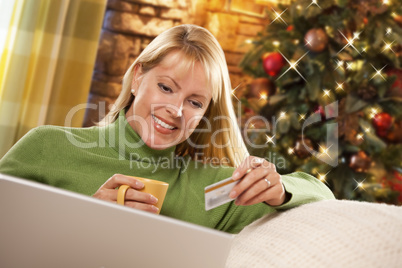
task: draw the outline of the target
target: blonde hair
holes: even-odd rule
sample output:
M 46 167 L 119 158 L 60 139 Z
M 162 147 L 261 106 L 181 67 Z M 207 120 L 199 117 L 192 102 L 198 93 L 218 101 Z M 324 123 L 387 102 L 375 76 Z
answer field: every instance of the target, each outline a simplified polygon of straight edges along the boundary
M 240 163 L 248 154 L 246 147 L 243 141 L 234 111 L 231 98 L 232 89 L 227 66 L 223 50 L 213 35 L 207 30 L 199 26 L 184 24 L 169 29 L 157 36 L 141 53 L 127 71 L 123 79 L 122 91 L 109 112 L 99 124 L 101 126 L 109 124 L 116 120 L 120 111 L 130 106 L 134 98 L 131 92 L 131 88 L 135 66 L 141 66 L 141 72 L 145 73 L 157 65 L 172 51 L 180 51 L 191 63 L 200 62 L 204 68 L 207 79 L 212 90 L 212 100 L 204 116 L 197 128 L 200 130 L 205 128 L 210 121 L 211 125 L 211 131 L 194 131 L 187 140 L 181 143 L 176 146 L 176 154 L 181 156 L 189 155 L 196 160 L 200 160 L 199 155 L 203 156 L 204 162 L 212 162 L 218 160 L 218 163 L 231 166 L 238 166 Z M 212 139 L 220 146 L 215 146 L 211 144 Z M 189 139 L 192 144 L 196 144 L 198 149 L 191 145 Z M 230 160 L 222 163 L 223 159 Z

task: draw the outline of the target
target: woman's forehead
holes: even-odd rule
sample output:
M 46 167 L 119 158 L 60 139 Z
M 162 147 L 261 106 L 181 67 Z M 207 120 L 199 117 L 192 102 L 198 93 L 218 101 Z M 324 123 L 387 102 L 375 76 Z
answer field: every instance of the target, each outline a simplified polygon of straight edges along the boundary
M 212 87 L 211 75 L 206 67 L 202 62 L 192 57 L 186 55 L 180 51 L 173 51 L 168 54 L 160 63 L 158 67 L 168 71 L 174 72 L 178 78 L 183 77 L 187 77 L 189 76 L 195 78 L 199 81 L 201 76 L 203 78 L 205 87 L 209 90 L 213 97 L 214 94 Z

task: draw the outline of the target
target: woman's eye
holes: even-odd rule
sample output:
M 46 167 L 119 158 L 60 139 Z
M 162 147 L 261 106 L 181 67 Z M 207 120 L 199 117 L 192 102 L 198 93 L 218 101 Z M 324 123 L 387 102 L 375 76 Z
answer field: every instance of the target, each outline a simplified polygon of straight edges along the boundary
M 192 101 L 190 100 L 191 105 L 197 108 L 202 108 L 202 103 L 196 101 Z
M 168 87 L 160 83 L 158 85 L 160 89 L 164 92 L 172 92 L 171 88 Z

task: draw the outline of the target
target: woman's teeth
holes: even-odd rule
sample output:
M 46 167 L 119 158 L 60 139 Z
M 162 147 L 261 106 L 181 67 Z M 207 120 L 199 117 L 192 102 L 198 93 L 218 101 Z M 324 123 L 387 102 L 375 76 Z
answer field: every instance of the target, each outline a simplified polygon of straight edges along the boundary
M 156 123 L 163 127 L 171 130 L 172 130 L 176 128 L 172 126 L 165 123 L 157 118 L 156 116 L 152 115 L 152 117 Z

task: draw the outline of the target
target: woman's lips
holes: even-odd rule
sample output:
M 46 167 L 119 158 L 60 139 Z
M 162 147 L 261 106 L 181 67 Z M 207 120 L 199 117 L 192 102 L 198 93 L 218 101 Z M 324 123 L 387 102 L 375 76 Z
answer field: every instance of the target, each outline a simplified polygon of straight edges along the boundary
M 152 114 L 153 115 L 151 115 L 154 127 L 157 131 L 163 134 L 170 134 L 174 132 L 177 128 L 171 123 L 167 123 L 166 121 L 159 118 Z

